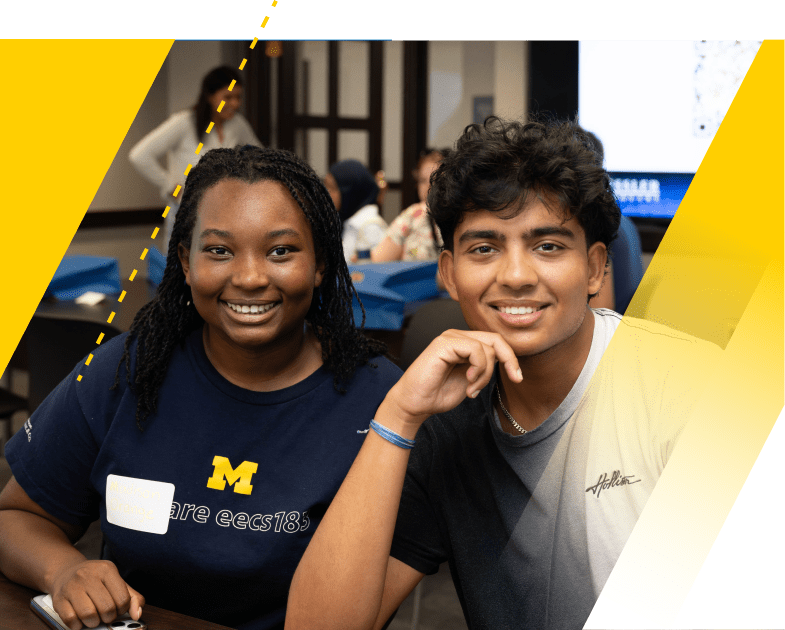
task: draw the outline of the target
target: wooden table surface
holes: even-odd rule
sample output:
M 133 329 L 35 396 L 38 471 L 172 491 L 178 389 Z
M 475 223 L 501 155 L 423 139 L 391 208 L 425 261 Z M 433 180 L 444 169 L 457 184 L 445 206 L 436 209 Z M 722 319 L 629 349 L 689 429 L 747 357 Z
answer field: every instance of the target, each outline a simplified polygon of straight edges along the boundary
M 39 593 L 10 581 L 0 573 L 0 630 L 51 630 L 47 624 L 32 612 L 29 603 L 32 597 Z M 147 625 L 149 630 L 232 630 L 223 626 L 159 608 L 147 604 L 143 609 L 142 619 Z

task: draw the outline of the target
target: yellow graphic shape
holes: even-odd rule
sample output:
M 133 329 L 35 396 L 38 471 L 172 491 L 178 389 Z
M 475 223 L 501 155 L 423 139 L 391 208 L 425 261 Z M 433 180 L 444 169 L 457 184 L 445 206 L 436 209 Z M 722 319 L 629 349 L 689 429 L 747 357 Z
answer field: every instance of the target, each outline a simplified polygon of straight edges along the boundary
M 214 471 L 212 476 L 207 480 L 207 487 L 218 490 L 224 490 L 227 480 L 230 485 L 233 485 L 234 492 L 242 494 L 250 495 L 252 491 L 251 479 L 253 475 L 257 470 L 259 464 L 252 462 L 244 461 L 234 470 L 228 458 L 220 456 L 215 456 L 213 461 Z
M 2 163 L 5 196 L 3 210 L 4 230 L 13 237 L 15 247 L 5 247 L 0 254 L 0 291 L 14 307 L 2 309 L 3 334 L 0 338 L 0 372 L 4 371 L 16 346 L 33 314 L 172 44 L 172 40 L 1 40 L 0 58 L 18 60 L 27 68 L 35 68 L 34 81 L 28 83 L 34 94 L 21 99 L 12 97 L 0 99 L 0 117 L 4 121 Z
M 785 125 L 783 42 L 764 42 L 737 94 L 627 313 L 656 321 L 713 342 L 725 349 L 720 359 L 706 388 L 696 392 L 692 416 L 589 618 L 585 628 L 671 628 L 725 520 L 783 406 L 783 209 L 785 205 Z M 614 338 L 607 352 L 635 352 Z

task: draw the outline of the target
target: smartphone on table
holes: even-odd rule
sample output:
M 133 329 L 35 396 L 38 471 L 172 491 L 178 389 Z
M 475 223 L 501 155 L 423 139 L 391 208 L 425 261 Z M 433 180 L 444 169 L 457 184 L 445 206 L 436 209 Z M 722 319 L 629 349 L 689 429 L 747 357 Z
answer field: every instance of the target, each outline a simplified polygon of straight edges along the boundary
M 52 598 L 50 594 L 42 594 L 31 599 L 30 604 L 32 611 L 50 626 L 54 630 L 70 630 L 54 610 Z M 129 614 L 124 614 L 108 624 L 100 624 L 92 630 L 146 630 L 147 626 L 141 619 L 138 621 L 132 619 Z

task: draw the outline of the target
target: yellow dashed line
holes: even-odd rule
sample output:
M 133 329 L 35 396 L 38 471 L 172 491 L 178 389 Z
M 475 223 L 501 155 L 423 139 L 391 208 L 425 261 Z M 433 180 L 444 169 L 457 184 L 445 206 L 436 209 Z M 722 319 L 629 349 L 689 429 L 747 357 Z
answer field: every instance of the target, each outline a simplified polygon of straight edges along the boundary
M 129 277 L 129 281 L 133 282 L 139 270 L 133 269 Z M 203 143 L 199 142 L 194 154 L 199 155 L 204 147 Z M 177 197 L 182 189 L 182 185 L 177 185 L 173 193 L 173 197 Z M 111 311 L 106 323 L 111 324 L 117 312 Z M 101 332 L 96 341 L 96 345 L 100 345 L 104 339 L 105 333 Z M 150 239 L 156 239 L 160 228 L 155 226 Z M 118 303 L 122 303 L 127 293 L 124 289 L 118 298 Z M 139 260 L 144 260 L 150 249 L 144 248 Z M 247 63 L 247 58 L 243 58 L 238 70 L 242 71 Z M 166 218 L 171 206 L 166 206 L 162 214 L 162 218 Z M 211 132 L 214 126 L 214 122 L 210 122 L 206 130 L 207 135 Z M 269 16 L 266 15 L 260 27 L 265 28 L 269 20 Z M 255 36 L 249 48 L 254 49 L 259 40 Z M 227 90 L 232 92 L 237 82 L 233 79 Z M 94 355 L 90 353 L 84 364 L 89 366 Z M 226 102 L 222 100 L 216 111 L 221 112 Z M 189 164 L 184 173 L 187 178 L 193 165 Z M 278 3 L 277 0 L 272 0 L 272 7 L 276 7 Z M 83 376 L 79 373 L 76 380 L 81 381 Z
M 273 0 L 272 5 L 274 7 L 278 6 L 277 5 L 277 0 Z

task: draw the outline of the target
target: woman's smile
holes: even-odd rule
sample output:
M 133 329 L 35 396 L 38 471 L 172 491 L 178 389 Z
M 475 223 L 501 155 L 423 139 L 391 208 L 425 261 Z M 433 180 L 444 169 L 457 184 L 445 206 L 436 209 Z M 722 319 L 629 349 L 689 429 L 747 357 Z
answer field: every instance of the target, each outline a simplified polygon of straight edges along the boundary
M 239 314 L 262 315 L 266 313 L 279 304 L 279 302 L 273 302 L 262 304 L 242 304 L 230 301 L 223 301 L 233 312 Z

